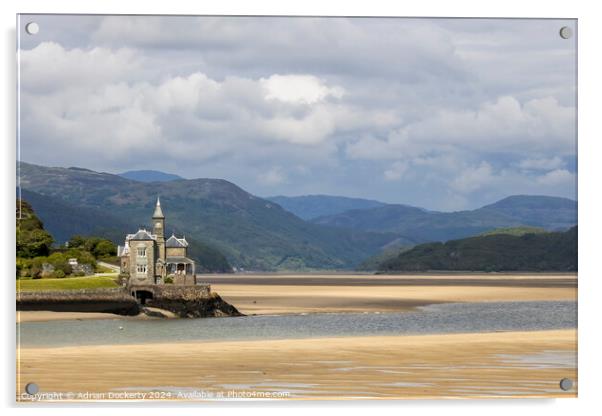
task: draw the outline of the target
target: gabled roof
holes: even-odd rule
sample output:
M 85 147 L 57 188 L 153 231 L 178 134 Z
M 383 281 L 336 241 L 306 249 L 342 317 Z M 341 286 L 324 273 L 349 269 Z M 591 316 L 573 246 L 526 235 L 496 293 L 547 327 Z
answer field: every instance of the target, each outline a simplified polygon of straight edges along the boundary
M 173 235 L 165 242 L 167 248 L 184 248 L 188 246 L 188 244 L 185 238 L 183 238 L 179 239 Z
M 156 236 L 143 229 L 139 229 L 137 233 L 128 235 L 125 240 L 156 240 Z

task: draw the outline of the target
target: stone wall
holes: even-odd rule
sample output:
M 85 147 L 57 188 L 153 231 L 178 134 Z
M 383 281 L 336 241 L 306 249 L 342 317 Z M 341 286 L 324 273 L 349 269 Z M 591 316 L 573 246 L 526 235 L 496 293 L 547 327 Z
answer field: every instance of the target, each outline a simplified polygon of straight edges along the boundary
M 135 315 L 139 313 L 139 306 L 135 299 L 123 288 L 116 288 L 112 289 L 90 289 L 55 291 L 41 291 L 17 292 L 16 306 L 17 310 L 34 310 L 57 311 L 86 312 L 105 312 L 126 315 Z
M 82 312 L 105 312 L 123 315 L 137 315 L 143 308 L 139 301 L 146 306 L 168 310 L 183 318 L 231 316 L 241 316 L 240 312 L 233 306 L 224 301 L 215 293 L 211 292 L 210 285 L 183 286 L 175 285 L 134 285 L 136 286 L 108 289 L 94 289 L 59 291 L 20 292 L 17 295 L 17 310 L 36 310 Z
M 156 261 L 155 244 L 155 240 L 130 240 L 130 250 L 129 271 L 132 281 L 142 284 L 155 284 L 155 265 Z M 137 274 L 137 264 L 146 264 L 147 270 L 145 274 Z M 146 248 L 146 257 L 138 257 L 137 252 L 138 248 Z
M 173 275 L 169 275 L 173 280 L 173 284 L 176 285 L 196 285 L 196 275 L 189 274 L 187 275 L 179 275 L 175 274 Z
M 147 291 L 152 293 L 154 300 L 160 299 L 167 300 L 189 300 L 206 299 L 211 297 L 211 288 L 209 284 L 201 285 L 185 285 L 164 284 L 160 285 L 133 285 L 129 286 L 129 292 L 133 297 L 135 291 Z

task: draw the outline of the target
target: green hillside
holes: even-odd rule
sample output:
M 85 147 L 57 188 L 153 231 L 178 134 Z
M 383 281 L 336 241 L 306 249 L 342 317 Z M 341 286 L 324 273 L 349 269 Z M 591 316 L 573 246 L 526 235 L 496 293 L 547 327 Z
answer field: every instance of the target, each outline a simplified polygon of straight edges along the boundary
M 377 207 L 386 205 L 384 203 L 377 201 L 358 198 L 324 195 L 305 195 L 292 197 L 286 196 L 275 196 L 265 198 L 268 200 L 276 203 L 286 210 L 305 220 L 310 220 L 321 216 L 332 215 L 355 209 L 364 209 Z
M 81 207 L 64 202 L 59 198 L 42 195 L 35 192 L 23 189 L 22 194 L 23 199 L 29 202 L 28 206 L 32 206 L 44 219 L 44 223 L 46 228 L 58 243 L 63 243 L 69 240 L 73 235 L 94 235 L 109 239 L 115 243 L 123 245 L 126 234 L 137 230 L 139 224 L 150 228 L 149 219 L 140 223 L 132 218 L 109 214 L 105 210 L 89 207 Z M 228 272 L 232 269 L 225 256 L 214 247 L 208 244 L 187 236 L 190 256 L 197 261 L 197 271 L 202 272 Z
M 496 234 L 449 241 L 445 243 L 433 243 L 421 244 L 406 252 L 401 253 L 396 257 L 385 261 L 377 268 L 381 271 L 391 272 L 398 271 L 428 271 L 432 270 L 455 271 L 577 271 L 577 226 L 565 232 L 530 233 L 519 236 L 504 234 Z
M 307 223 L 274 203 L 251 195 L 230 182 L 218 179 L 177 180 L 158 184 L 137 182 L 114 175 L 77 168 L 51 168 L 21 163 L 21 185 L 26 190 L 35 192 L 67 206 L 84 216 L 86 212 L 93 212 L 92 218 L 102 212 L 103 225 L 95 232 L 100 235 L 103 228 L 114 238 L 113 229 L 125 227 L 116 237 L 121 239 L 140 225 L 150 226 L 150 219 L 157 195 L 160 195 L 166 219 L 166 231 L 185 234 L 186 238 L 213 247 L 225 255 L 232 266 L 258 270 L 284 270 L 352 268 L 362 260 L 376 253 L 389 242 L 396 239 L 397 235 L 389 233 L 374 233 L 355 230 L 344 230 Z M 52 232 L 67 234 L 64 222 L 56 220 L 48 229 Z M 37 210 L 41 218 L 61 215 L 46 207 Z M 111 218 L 116 218 L 116 223 L 111 223 Z
M 521 236 L 527 234 L 538 234 L 548 232 L 544 229 L 539 227 L 529 227 L 523 226 L 525 227 L 514 227 L 500 228 L 488 231 L 479 235 L 482 236 L 494 235 L 503 234 L 517 236 Z

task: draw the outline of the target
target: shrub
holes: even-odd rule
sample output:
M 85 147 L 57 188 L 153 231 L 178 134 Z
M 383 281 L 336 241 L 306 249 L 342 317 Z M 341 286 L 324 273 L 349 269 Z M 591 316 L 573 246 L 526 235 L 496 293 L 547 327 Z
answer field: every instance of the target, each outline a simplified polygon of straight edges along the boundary
M 173 284 L 173 278 L 171 276 L 167 276 L 169 277 L 166 277 L 164 283 L 167 284 Z
M 52 273 L 50 277 L 55 278 L 64 278 L 66 275 L 64 271 L 60 269 L 57 269 Z

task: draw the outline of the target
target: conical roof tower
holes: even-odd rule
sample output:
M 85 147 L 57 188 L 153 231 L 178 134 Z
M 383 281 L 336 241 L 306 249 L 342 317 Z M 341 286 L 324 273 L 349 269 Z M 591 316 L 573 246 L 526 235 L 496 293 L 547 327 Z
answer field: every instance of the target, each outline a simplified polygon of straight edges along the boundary
M 152 219 L 164 219 L 165 217 L 162 211 L 159 197 L 157 197 L 157 200 L 155 209 L 153 215 Z

